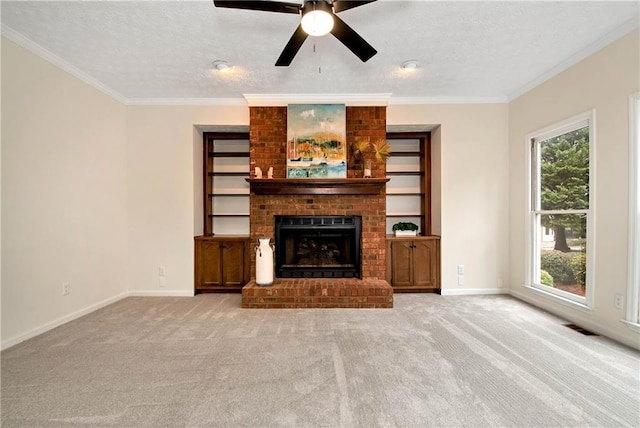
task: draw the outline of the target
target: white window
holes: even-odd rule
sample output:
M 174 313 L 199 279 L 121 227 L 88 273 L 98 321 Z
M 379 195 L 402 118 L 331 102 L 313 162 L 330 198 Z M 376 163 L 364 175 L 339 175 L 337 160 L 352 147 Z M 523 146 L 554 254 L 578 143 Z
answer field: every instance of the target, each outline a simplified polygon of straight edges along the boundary
M 592 218 L 594 181 L 593 172 L 594 135 L 593 112 L 588 112 L 532 134 L 527 139 L 530 146 L 529 166 L 531 173 L 529 182 L 528 237 L 527 265 L 528 277 L 526 285 L 553 299 L 584 307 L 592 307 L 592 295 L 593 239 L 594 235 Z
M 640 331 L 640 93 L 630 96 L 629 103 L 630 145 L 629 150 L 630 159 L 629 174 L 630 180 L 629 187 L 630 191 L 629 198 L 629 248 L 627 300 L 626 320 L 632 328 Z

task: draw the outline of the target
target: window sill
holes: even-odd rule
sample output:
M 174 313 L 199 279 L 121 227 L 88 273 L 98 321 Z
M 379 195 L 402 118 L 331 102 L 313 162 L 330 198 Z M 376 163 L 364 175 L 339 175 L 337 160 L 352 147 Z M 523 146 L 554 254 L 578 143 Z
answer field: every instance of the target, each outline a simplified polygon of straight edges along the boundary
M 584 312 L 588 313 L 592 312 L 593 308 L 589 307 L 586 303 L 582 303 L 571 300 L 557 295 L 552 293 L 547 292 L 531 285 L 526 285 L 525 283 L 524 287 L 532 292 L 549 300 Z
M 622 323 L 626 324 L 629 329 L 637 333 L 640 333 L 640 324 L 625 320 L 621 320 Z

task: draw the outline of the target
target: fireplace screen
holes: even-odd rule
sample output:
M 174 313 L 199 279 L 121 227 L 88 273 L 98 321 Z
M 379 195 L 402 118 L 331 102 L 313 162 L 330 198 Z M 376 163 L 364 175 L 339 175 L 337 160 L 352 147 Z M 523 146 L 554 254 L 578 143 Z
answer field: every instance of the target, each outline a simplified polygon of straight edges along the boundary
M 284 278 L 359 278 L 361 253 L 360 248 L 361 224 L 361 217 L 357 216 L 275 216 L 276 277 Z

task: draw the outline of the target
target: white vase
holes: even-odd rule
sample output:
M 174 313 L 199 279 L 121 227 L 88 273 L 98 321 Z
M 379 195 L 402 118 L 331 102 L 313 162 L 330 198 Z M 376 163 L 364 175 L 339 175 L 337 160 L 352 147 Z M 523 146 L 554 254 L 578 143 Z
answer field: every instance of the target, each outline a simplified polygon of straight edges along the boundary
M 256 259 L 256 284 L 259 286 L 267 286 L 273 284 L 274 267 L 273 262 L 273 249 L 270 243 L 270 237 L 258 237 L 259 244 L 255 247 Z

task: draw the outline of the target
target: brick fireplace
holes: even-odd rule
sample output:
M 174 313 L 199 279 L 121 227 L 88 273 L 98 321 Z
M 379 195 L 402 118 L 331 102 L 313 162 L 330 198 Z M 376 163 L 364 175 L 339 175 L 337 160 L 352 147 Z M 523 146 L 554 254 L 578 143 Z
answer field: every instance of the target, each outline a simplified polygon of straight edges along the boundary
M 252 172 L 256 166 L 265 171 L 272 166 L 274 181 L 281 183 L 281 191 L 254 191 L 253 186 L 250 198 L 250 232 L 253 243 L 259 238 L 265 236 L 275 239 L 275 216 L 357 216 L 361 218 L 361 248 L 360 279 L 343 278 L 319 279 L 277 279 L 271 287 L 258 287 L 253 280 L 243 288 L 243 307 L 253 308 L 286 307 L 392 307 L 392 288 L 385 280 L 386 258 L 385 216 L 386 206 L 385 188 L 382 184 L 375 190 L 358 191 L 356 186 L 346 191 L 338 189 L 334 192 L 330 189 L 288 192 L 283 181 L 286 170 L 287 107 L 250 107 L 250 164 Z M 368 138 L 372 141 L 386 138 L 386 107 L 346 107 L 347 147 L 356 139 Z M 362 166 L 350 159 L 348 154 L 347 179 L 359 179 L 362 175 Z M 382 178 L 386 175 L 384 162 L 376 162 L 373 167 L 373 178 Z M 252 252 L 251 275 L 255 280 L 255 254 Z

